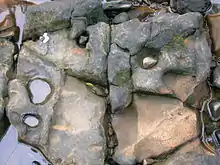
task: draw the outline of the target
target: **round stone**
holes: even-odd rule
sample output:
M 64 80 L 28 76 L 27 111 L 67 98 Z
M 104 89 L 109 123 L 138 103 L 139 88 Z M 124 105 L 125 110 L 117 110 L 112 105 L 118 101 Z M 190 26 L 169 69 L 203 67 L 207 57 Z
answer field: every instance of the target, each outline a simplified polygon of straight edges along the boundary
M 156 59 L 149 57 L 145 57 L 143 60 L 143 68 L 146 69 L 152 68 L 155 64 L 156 66 L 157 60 Z
M 51 88 L 49 84 L 45 81 L 41 79 L 34 79 L 36 80 L 32 80 L 29 84 L 29 89 L 31 93 L 31 99 L 32 103 L 37 104 L 44 102 L 49 94 L 51 93 Z
M 38 126 L 39 122 L 39 120 L 37 119 L 38 118 L 33 115 L 25 115 L 23 122 L 30 127 L 34 127 Z

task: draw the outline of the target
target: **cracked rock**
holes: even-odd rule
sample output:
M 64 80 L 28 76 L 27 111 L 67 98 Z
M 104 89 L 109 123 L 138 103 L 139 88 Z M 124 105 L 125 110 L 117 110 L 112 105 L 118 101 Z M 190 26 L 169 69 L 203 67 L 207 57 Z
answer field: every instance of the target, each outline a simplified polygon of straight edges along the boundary
M 162 13 L 150 18 L 145 22 L 141 22 L 137 19 L 133 19 L 129 21 L 113 26 L 112 27 L 112 42 L 117 44 L 119 46 L 124 49 L 128 49 L 131 55 L 134 55 L 140 51 L 144 47 L 157 48 L 161 48 L 174 38 L 175 36 L 179 36 L 183 37 L 192 34 L 197 29 L 201 28 L 203 19 L 201 14 L 197 13 L 189 13 L 182 15 L 175 14 L 171 13 Z
M 7 83 L 8 79 L 7 75 L 6 75 L 9 70 L 12 66 L 13 65 L 13 61 L 14 45 L 10 42 L 6 40 L 2 39 L 0 41 L 0 121 L 3 118 L 5 105 L 3 97 L 5 97 L 7 94 Z
M 53 113 L 54 109 L 53 108 L 59 97 L 60 89 L 63 83 L 63 75 L 61 71 L 57 70 L 55 66 L 51 63 L 41 59 L 37 56 L 36 52 L 32 51 L 26 47 L 24 45 L 20 51 L 20 55 L 17 66 L 17 74 L 16 78 L 9 82 L 9 101 L 6 109 L 7 113 L 10 123 L 14 125 L 18 131 L 21 139 L 29 144 L 34 145 L 44 150 L 48 141 L 48 134 Z M 47 81 L 50 85 L 52 89 L 52 94 L 40 105 L 36 105 L 32 103 L 30 90 L 27 87 L 29 82 L 34 80 L 39 79 Z M 25 123 L 21 122 L 24 118 L 24 116 L 30 114 L 36 116 L 39 120 L 39 124 L 37 127 L 33 128 L 28 127 Z M 43 93 L 38 92 L 36 93 L 31 93 L 37 97 Z
M 151 69 L 147 70 L 141 68 L 139 63 L 142 52 L 132 57 L 132 78 L 135 91 L 141 91 L 157 93 L 166 94 L 175 94 L 175 91 L 167 86 L 163 81 L 163 77 L 165 73 L 170 72 L 175 72 L 178 74 L 187 74 L 196 77 L 195 86 L 199 85 L 203 81 L 206 79 L 209 74 L 210 70 L 211 60 L 212 56 L 210 48 L 208 45 L 205 34 L 200 35 L 202 36 L 195 37 L 191 37 L 184 39 L 180 37 L 175 38 L 158 51 L 158 64 Z
M 86 17 L 89 24 L 93 24 L 98 22 L 104 20 L 105 18 L 101 5 L 101 1 L 99 0 L 88 0 L 84 1 L 78 0 L 74 1 L 70 0 L 64 0 L 62 1 L 58 0 L 57 0 L 45 3 L 28 7 L 26 13 L 25 11 L 26 19 L 24 27 L 24 39 L 30 38 L 34 36 L 39 36 L 46 32 L 56 31 L 57 30 L 69 27 L 71 22 L 70 23 L 71 18 L 76 17 Z M 99 17 L 96 16 L 98 15 Z
M 133 104 L 127 108 L 123 112 L 114 115 L 112 123 L 118 140 L 118 147 L 116 147 L 116 151 L 113 157 L 115 161 L 122 165 L 130 165 L 134 164 L 136 160 L 139 162 L 150 157 L 154 156 L 154 157 L 171 150 L 184 143 L 198 136 L 196 121 L 196 113 L 190 109 L 183 106 L 182 102 L 178 101 L 177 99 L 159 96 L 139 96 L 135 94 Z
M 83 165 L 99 165 L 104 164 L 106 143 L 104 133 L 103 122 L 105 111 L 105 101 L 104 99 L 93 94 L 87 89 L 84 83 L 74 78 L 68 76 L 65 83 L 64 87 L 62 88 L 61 95 L 59 100 L 54 108 L 54 113 L 52 121 L 51 129 L 49 135 L 49 139 L 48 150 L 47 154 L 54 165 L 67 165 L 72 164 Z
M 128 106 L 130 104 L 132 95 L 131 73 L 130 59 L 130 55 L 129 53 L 124 51 L 115 44 L 111 44 L 111 50 L 108 57 L 108 80 L 110 84 L 110 101 L 112 109 L 112 112 L 114 112 L 122 110 Z
M 57 31 L 58 32 L 48 34 L 50 38 L 48 44 L 42 44 L 39 40 L 35 42 L 31 41 L 24 43 L 27 47 L 38 54 L 38 56 L 54 63 L 56 67 L 61 69 L 65 69 L 68 74 L 85 80 L 87 81 L 96 83 L 103 86 L 107 86 L 107 55 L 109 51 L 109 25 L 102 23 L 95 24 L 97 25 L 88 26 L 86 30 L 88 31 L 89 35 L 89 40 L 85 48 L 80 48 L 75 40 L 73 41 L 68 39 L 69 31 L 65 30 Z

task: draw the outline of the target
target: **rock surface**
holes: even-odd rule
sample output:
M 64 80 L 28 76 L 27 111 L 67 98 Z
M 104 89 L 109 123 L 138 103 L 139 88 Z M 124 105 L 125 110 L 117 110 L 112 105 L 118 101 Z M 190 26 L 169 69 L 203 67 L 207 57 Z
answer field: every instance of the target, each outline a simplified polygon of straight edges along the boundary
M 189 12 L 199 12 L 204 13 L 211 8 L 211 1 L 209 0 L 171 0 L 170 3 L 171 8 L 175 11 L 181 14 Z
M 103 126 L 103 122 L 105 110 L 105 103 L 104 99 L 97 96 L 91 93 L 86 87 L 83 83 L 76 79 L 71 77 L 67 77 L 65 84 L 62 90 L 61 95 L 59 100 L 54 108 L 54 113 L 50 132 L 49 137 L 48 155 L 51 159 L 54 165 L 61 165 L 74 164 L 81 165 L 85 164 L 92 165 L 104 164 L 105 152 L 105 139 Z
M 64 30 L 58 31 L 54 33 L 49 34 L 50 39 L 47 44 L 44 44 L 39 40 L 35 42 L 31 41 L 24 43 L 28 48 L 37 53 L 39 57 L 46 59 L 54 63 L 58 68 L 66 70 L 68 74 L 85 80 L 90 82 L 94 82 L 103 86 L 107 86 L 107 55 L 109 51 L 109 30 L 110 30 L 108 25 L 104 23 L 98 23 L 98 24 L 90 26 L 86 29 L 89 33 L 89 40 L 87 44 L 86 43 L 86 48 L 82 48 L 78 46 L 76 40 L 73 41 L 68 38 L 69 31 Z
M 190 109 L 183 107 L 182 103 L 175 99 L 157 96 L 139 96 L 135 95 L 134 98 L 133 104 L 129 107 L 123 112 L 119 114 L 113 115 L 113 127 L 116 132 L 119 144 L 113 157 L 115 161 L 123 165 L 134 164 L 136 160 L 140 161 L 144 159 L 159 155 L 168 151 L 169 151 L 193 138 L 197 137 L 198 135 L 196 123 L 196 114 Z

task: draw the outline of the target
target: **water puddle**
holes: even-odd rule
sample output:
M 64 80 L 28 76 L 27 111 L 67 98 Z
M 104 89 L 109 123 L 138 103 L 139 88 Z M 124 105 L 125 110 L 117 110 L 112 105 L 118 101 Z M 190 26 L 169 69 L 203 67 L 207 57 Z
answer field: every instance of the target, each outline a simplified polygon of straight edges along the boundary
M 30 81 L 28 85 L 31 97 L 31 99 L 32 103 L 36 104 L 40 104 L 46 101 L 46 100 L 50 94 L 51 94 L 52 90 L 49 84 L 45 81 L 41 79 L 35 79 L 31 81 Z

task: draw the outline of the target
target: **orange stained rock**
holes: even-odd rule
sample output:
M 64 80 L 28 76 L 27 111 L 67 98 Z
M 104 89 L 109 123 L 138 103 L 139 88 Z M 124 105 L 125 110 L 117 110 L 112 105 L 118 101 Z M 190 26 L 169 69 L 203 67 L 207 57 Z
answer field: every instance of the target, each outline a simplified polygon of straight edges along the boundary
M 70 127 L 69 126 L 61 125 L 53 125 L 52 128 L 56 130 L 65 131 L 70 129 Z
M 211 14 L 207 16 L 207 20 L 210 31 L 210 33 L 212 40 L 212 45 L 213 53 L 214 51 L 215 55 L 220 56 L 220 13 L 216 13 L 218 14 Z
M 80 48 L 73 48 L 72 51 L 73 54 L 82 55 L 84 55 L 84 49 Z

